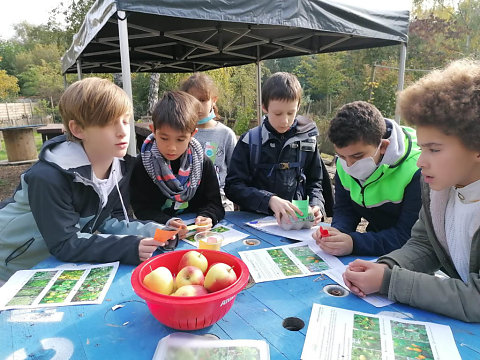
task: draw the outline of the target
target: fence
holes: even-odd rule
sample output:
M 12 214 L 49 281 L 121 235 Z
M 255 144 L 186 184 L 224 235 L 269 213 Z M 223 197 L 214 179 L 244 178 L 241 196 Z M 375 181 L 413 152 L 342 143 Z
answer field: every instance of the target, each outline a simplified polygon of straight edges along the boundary
M 26 102 L 6 103 L 0 103 L 0 127 L 19 126 L 27 125 L 38 124 L 49 122 L 49 118 L 43 118 L 39 115 L 35 115 L 35 108 L 39 105 L 35 102 L 27 101 Z

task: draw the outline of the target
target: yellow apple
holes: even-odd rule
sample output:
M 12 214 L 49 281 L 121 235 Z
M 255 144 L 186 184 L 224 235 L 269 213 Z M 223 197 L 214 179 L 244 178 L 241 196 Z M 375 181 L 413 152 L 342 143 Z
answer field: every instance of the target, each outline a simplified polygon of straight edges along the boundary
M 214 263 L 209 269 L 205 277 L 204 286 L 209 292 L 213 292 L 221 290 L 227 287 L 232 284 L 237 280 L 237 276 L 235 272 L 231 266 L 224 263 Z
M 173 291 L 174 285 L 173 277 L 169 269 L 165 267 L 160 267 L 155 269 L 148 274 L 144 278 L 143 283 L 146 287 L 155 292 L 166 295 L 170 295 Z
M 178 288 L 172 295 L 173 296 L 198 296 L 208 294 L 208 292 L 203 286 L 199 285 L 185 285 L 183 286 Z
M 203 287 L 204 281 L 204 275 L 201 269 L 197 267 L 193 266 L 186 266 L 180 270 L 175 279 L 177 289 L 183 286 L 188 285 L 202 285 Z
M 179 263 L 178 267 L 178 271 L 179 271 L 186 266 L 195 266 L 200 269 L 204 274 L 207 269 L 208 265 L 208 261 L 205 256 L 201 253 L 197 251 L 192 250 L 185 253 L 182 257 Z

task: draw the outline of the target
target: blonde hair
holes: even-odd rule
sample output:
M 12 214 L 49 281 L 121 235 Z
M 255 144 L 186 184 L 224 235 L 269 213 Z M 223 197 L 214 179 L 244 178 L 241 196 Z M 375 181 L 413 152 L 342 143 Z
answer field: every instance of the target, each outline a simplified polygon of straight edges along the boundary
M 464 146 L 472 150 L 480 150 L 480 61 L 464 59 L 452 62 L 444 70 L 434 70 L 400 93 L 397 106 L 402 118 L 412 125 L 427 126 L 433 126 L 448 135 L 457 136 Z
M 59 109 L 67 135 L 67 138 L 72 141 L 81 141 L 71 133 L 69 126 L 69 121 L 74 120 L 82 129 L 91 126 L 98 126 L 102 127 L 108 125 L 120 117 L 128 113 L 133 114 L 132 104 L 127 94 L 119 87 L 107 79 L 103 79 L 95 77 L 91 77 L 75 82 L 67 88 L 61 97 L 59 103 Z
M 198 115 L 201 104 L 194 96 L 182 91 L 170 91 L 165 93 L 161 99 L 156 104 L 152 114 L 152 119 L 155 131 L 165 125 L 179 131 L 191 133 L 195 130 L 198 120 Z

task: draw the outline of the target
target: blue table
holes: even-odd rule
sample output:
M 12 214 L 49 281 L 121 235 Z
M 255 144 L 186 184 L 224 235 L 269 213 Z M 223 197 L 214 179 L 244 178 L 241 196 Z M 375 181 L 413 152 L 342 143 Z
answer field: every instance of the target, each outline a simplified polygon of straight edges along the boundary
M 151 359 L 157 344 L 161 338 L 175 331 L 160 324 L 150 313 L 144 302 L 131 290 L 130 279 L 134 266 L 121 265 L 103 303 L 99 305 L 71 306 L 27 311 L 14 310 L 0 312 L 0 358 L 5 359 L 15 354 L 15 359 L 33 358 L 38 359 L 137 359 Z M 457 346 L 463 359 L 480 359 L 480 325 L 466 323 L 400 304 L 377 308 L 351 294 L 345 297 L 335 297 L 323 292 L 324 286 L 335 283 L 328 278 L 322 279 L 316 276 L 260 283 L 239 293 L 232 308 L 223 319 L 210 327 L 191 332 L 195 334 L 214 334 L 222 339 L 265 339 L 270 345 L 271 359 L 285 359 L 300 360 L 313 302 L 367 313 L 393 315 L 420 321 L 434 322 L 451 326 Z M 260 239 L 260 244 L 252 247 L 240 241 L 225 246 L 223 250 L 238 256 L 239 251 L 289 244 L 290 240 L 263 233 L 247 226 L 243 223 L 259 216 L 242 212 L 229 212 L 225 221 L 241 231 L 250 233 L 252 238 Z M 283 320 L 289 317 L 296 317 L 305 321 L 305 328 L 291 332 L 282 326 Z M 37 266 L 39 268 L 52 267 L 62 264 L 52 257 Z M 120 303 L 125 306 L 114 311 L 111 307 Z M 186 242 L 181 242 L 179 248 L 191 248 Z M 346 257 L 341 260 L 347 263 L 353 259 Z

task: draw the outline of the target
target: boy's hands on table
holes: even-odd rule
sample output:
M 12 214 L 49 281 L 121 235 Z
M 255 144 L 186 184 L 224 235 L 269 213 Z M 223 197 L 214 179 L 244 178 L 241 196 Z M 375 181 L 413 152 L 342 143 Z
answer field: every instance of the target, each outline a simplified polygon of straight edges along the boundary
M 387 264 L 375 263 L 369 261 L 358 259 L 349 264 L 343 275 L 344 282 L 353 293 L 361 297 L 364 297 L 369 294 L 377 292 L 380 290 L 382 284 L 385 268 L 387 268 Z
M 347 255 L 351 254 L 353 250 L 353 240 L 351 236 L 340 231 L 332 227 L 328 227 L 329 236 L 322 236 L 319 228 L 311 235 L 316 241 L 317 245 L 324 251 L 329 254 L 336 256 L 340 256 Z
M 295 218 L 297 213 L 302 216 L 303 214 L 297 206 L 293 205 L 290 201 L 286 200 L 274 195 L 270 198 L 269 203 L 269 208 L 273 211 L 278 224 L 281 224 L 283 216 L 287 220 L 285 221 L 289 222 L 291 217 Z
M 144 238 L 140 240 L 138 249 L 139 257 L 140 261 L 142 262 L 152 257 L 153 253 L 157 248 L 159 246 L 159 242 L 155 240 L 151 237 L 147 237 L 149 238 Z
M 211 218 L 202 216 L 197 216 L 195 220 L 195 225 L 197 225 L 196 232 L 201 232 L 210 230 L 213 226 L 213 223 Z
M 315 206 L 311 207 L 314 217 L 314 225 L 316 225 L 322 221 L 323 219 L 323 215 L 319 207 L 318 206 Z
M 179 239 L 183 239 L 185 238 L 188 231 L 186 224 L 181 219 L 177 218 L 171 218 L 167 223 L 167 225 L 173 228 L 178 229 L 179 229 L 179 232 L 177 234 Z

